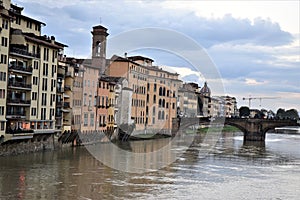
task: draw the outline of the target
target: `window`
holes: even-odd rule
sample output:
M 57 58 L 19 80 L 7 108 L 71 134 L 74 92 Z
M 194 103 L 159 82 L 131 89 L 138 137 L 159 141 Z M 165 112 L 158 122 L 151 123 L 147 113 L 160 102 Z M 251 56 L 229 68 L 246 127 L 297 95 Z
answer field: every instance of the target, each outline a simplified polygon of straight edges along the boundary
M 35 108 L 31 108 L 31 116 L 36 116 L 37 113 L 37 109 Z
M 39 67 L 39 62 L 38 61 L 34 61 L 34 69 L 38 69 Z M 33 47 L 35 47 L 34 45 Z
M 32 26 L 32 22 L 31 21 L 27 21 L 27 28 L 30 28 L 31 30 Z
M 53 78 L 56 72 L 56 66 L 54 65 L 52 65 L 52 73 L 51 74 Z
M 38 85 L 38 77 L 33 76 L 33 85 Z
M 32 92 L 32 100 L 37 100 L 37 92 Z
M 2 131 L 6 130 L 5 129 L 5 122 L 1 122 L 0 125 L 1 126 L 0 129 Z
M 5 110 L 4 106 L 0 106 L 0 115 L 3 116 L 4 114 L 4 108 Z
M 16 24 L 21 25 L 21 18 L 20 17 L 16 17 L 15 22 Z
M 49 116 L 50 121 L 54 115 L 54 108 L 51 108 L 50 111 Z
M 84 113 L 84 126 L 88 126 L 88 113 Z
M 46 106 L 47 104 L 47 93 L 42 93 L 42 106 Z
M 8 29 L 8 24 L 9 24 L 8 20 L 4 19 L 2 19 L 2 28 L 4 29 Z
M 41 111 L 41 120 L 46 120 L 46 108 L 42 108 Z
M 5 99 L 5 91 L 6 93 L 5 89 L 0 89 L 0 99 Z
M 40 31 L 40 25 L 39 24 L 35 24 L 35 29 L 36 31 Z
M 44 61 L 48 61 L 49 59 L 49 49 L 48 48 L 44 48 Z
M 44 63 L 43 66 L 43 74 L 44 76 L 48 76 L 48 64 Z
M 8 38 L 4 37 L 2 37 L 2 38 L 1 42 L 2 40 L 1 44 L 2 46 L 7 47 L 8 45 Z
M 7 64 L 7 55 L 5 55 L 1 54 L 1 62 L 0 63 L 3 64 Z
M 91 113 L 90 116 L 90 126 L 94 126 L 94 113 Z
M 47 78 L 43 78 L 42 86 L 42 90 L 45 91 L 47 91 Z
M 55 102 L 55 94 L 51 94 L 50 102 L 50 106 L 53 106 L 53 102 Z
M 101 42 L 98 41 L 96 44 L 96 49 L 95 56 L 100 57 L 101 53 L 100 55 L 101 49 Z
M 0 81 L 6 81 L 6 72 L 0 72 Z
M 153 98 L 153 103 L 156 103 L 156 95 L 154 95 Z
M 52 79 L 51 80 L 51 91 L 53 92 L 54 89 L 56 85 L 56 80 Z

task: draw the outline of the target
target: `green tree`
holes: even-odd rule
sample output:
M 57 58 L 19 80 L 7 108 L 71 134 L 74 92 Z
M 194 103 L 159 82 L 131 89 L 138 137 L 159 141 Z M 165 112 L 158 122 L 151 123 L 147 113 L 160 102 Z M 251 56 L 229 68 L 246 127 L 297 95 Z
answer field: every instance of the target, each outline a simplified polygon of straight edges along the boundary
M 243 106 L 241 108 L 240 106 L 239 113 L 240 117 L 248 117 L 250 115 L 250 111 L 249 107 Z
M 285 113 L 285 116 L 290 119 L 297 119 L 298 120 L 299 119 L 299 115 L 296 109 L 289 109 L 291 110 L 287 110 Z
M 281 108 L 280 107 L 277 111 L 276 116 L 277 118 L 281 119 L 285 118 L 285 110 Z

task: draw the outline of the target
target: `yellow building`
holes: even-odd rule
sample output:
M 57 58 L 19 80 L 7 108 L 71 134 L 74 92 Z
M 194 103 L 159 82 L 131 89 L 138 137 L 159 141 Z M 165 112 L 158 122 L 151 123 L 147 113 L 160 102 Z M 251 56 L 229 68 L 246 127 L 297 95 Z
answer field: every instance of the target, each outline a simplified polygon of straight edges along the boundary
M 56 41 L 54 36 L 49 37 L 45 36 L 41 36 L 41 26 L 45 25 L 44 23 L 23 15 L 22 12 L 23 8 L 12 4 L 8 1 L 3 1 L 1 9 L 1 17 L 2 25 L 1 36 L 4 47 L 1 46 L 1 56 L 3 59 L 0 68 L 1 73 L 5 81 L 1 81 L 0 88 L 1 95 L 0 98 L 0 106 L 4 113 L 0 119 L 2 125 L 0 134 L 5 136 L 5 140 L 10 139 L 17 134 L 26 133 L 30 133 L 45 134 L 54 133 L 55 129 L 56 86 L 57 76 L 58 54 L 67 46 Z M 6 103 L 4 99 L 7 99 Z

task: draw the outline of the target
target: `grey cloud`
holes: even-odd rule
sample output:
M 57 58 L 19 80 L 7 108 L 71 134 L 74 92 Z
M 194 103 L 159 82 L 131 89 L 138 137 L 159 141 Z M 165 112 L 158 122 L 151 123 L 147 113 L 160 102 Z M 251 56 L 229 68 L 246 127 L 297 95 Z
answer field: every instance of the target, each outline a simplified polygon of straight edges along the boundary
M 174 11 L 161 8 L 158 1 L 139 3 L 135 1 L 124 2 L 122 1 L 100 1 L 96 3 L 95 1 L 82 1 L 81 3 L 64 6 L 60 8 L 45 8 L 48 4 L 29 3 L 25 3 L 26 9 L 34 14 L 42 17 L 48 12 L 52 13 L 51 18 L 46 19 L 46 23 L 50 26 L 49 30 L 57 28 L 62 30 L 67 27 L 68 28 L 70 22 L 75 26 L 80 25 L 82 28 L 89 29 L 94 25 L 100 22 L 101 17 L 104 24 L 108 26 L 110 33 L 115 34 L 135 28 L 152 27 L 170 28 L 188 35 L 195 39 L 205 47 L 209 47 L 213 45 L 226 42 L 230 42 L 238 44 L 250 43 L 260 45 L 265 45 L 274 46 L 288 44 L 293 41 L 293 36 L 289 33 L 283 31 L 278 24 L 271 21 L 257 18 L 252 25 L 251 20 L 245 19 L 238 19 L 226 14 L 223 18 L 213 19 L 208 19 L 196 16 L 193 12 L 183 12 L 174 13 Z M 53 15 L 57 15 L 58 19 L 64 21 L 64 24 L 60 22 L 59 27 L 53 26 Z M 64 32 L 68 32 L 66 28 Z

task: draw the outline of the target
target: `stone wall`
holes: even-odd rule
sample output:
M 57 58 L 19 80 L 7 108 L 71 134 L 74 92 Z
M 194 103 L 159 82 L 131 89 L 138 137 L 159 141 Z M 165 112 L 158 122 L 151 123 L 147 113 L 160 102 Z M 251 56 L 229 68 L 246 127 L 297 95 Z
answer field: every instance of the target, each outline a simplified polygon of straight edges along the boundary
M 22 140 L 10 141 L 0 145 L 0 156 L 16 155 L 18 154 L 31 153 L 48 150 L 52 150 L 56 147 L 57 143 L 54 138 L 54 135 L 46 135 L 44 136 L 35 136 L 31 139 L 27 140 Z

